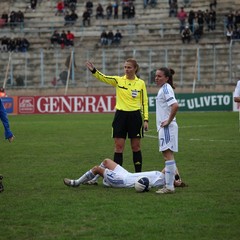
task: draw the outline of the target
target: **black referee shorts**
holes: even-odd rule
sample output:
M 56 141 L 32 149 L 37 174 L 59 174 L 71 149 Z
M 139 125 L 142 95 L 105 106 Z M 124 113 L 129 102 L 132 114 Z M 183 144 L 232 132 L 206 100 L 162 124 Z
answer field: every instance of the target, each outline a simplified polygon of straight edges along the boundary
M 141 110 L 133 111 L 125 111 L 117 110 L 114 117 L 112 124 L 112 137 L 115 138 L 126 138 L 128 135 L 128 138 L 142 138 L 143 136 L 143 122 L 142 115 L 140 111 Z

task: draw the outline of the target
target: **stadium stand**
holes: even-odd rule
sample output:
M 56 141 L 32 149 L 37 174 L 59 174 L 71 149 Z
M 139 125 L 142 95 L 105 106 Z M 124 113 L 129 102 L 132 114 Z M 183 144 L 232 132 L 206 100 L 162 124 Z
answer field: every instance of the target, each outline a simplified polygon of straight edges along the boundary
M 127 57 L 133 56 L 137 58 L 141 67 L 141 77 L 147 81 L 148 87 L 152 87 L 151 71 L 160 65 L 166 64 L 176 69 L 177 84 L 183 89 L 191 86 L 194 77 L 202 81 L 197 84 L 209 89 L 217 88 L 216 86 L 232 87 L 232 80 L 235 76 L 232 67 L 227 64 L 230 59 L 233 65 L 240 59 L 238 51 L 239 43 L 235 42 L 231 48 L 226 39 L 225 34 L 224 17 L 231 10 L 240 9 L 240 2 L 236 0 L 227 0 L 219 2 L 216 7 L 217 19 L 216 29 L 210 32 L 205 31 L 198 45 L 193 41 L 189 44 L 183 46 L 179 32 L 179 23 L 177 18 L 168 16 L 169 12 L 168 0 L 158 1 L 156 6 L 144 8 L 142 1 L 134 1 L 135 11 L 135 17 L 130 19 L 122 19 L 121 15 L 122 7 L 119 5 L 119 19 L 95 19 L 95 10 L 99 0 L 92 0 L 94 6 L 91 21 L 91 26 L 83 27 L 81 17 L 85 9 L 85 2 L 78 1 L 76 12 L 79 17 L 74 26 L 64 26 L 64 16 L 55 16 L 57 0 L 47 0 L 36 6 L 36 11 L 25 11 L 29 1 L 15 0 L 1 0 L 1 10 L 9 13 L 13 10 L 20 10 L 24 12 L 24 26 L 19 25 L 12 30 L 8 25 L 1 28 L 0 37 L 7 36 L 11 38 L 18 37 L 26 37 L 31 44 L 28 53 L 13 53 L 12 62 L 12 71 L 15 76 L 9 76 L 8 87 L 16 90 L 15 80 L 17 76 L 24 76 L 25 80 L 24 89 L 29 88 L 56 88 L 52 84 L 53 79 L 59 78 L 60 73 L 67 70 L 66 60 L 71 52 L 71 48 L 51 48 L 50 37 L 54 31 L 70 30 L 75 34 L 74 47 L 74 54 L 77 67 L 70 86 L 79 87 L 105 87 L 86 74 L 84 64 L 87 58 L 94 59 L 94 64 L 101 69 L 103 57 L 106 61 L 104 65 L 108 66 L 106 73 L 114 74 L 119 63 L 119 58 L 122 62 Z M 115 30 L 119 29 L 123 36 L 120 46 L 102 48 L 99 43 L 101 30 Z M 209 0 L 192 1 L 191 7 L 184 8 L 188 12 L 209 9 Z M 3 74 L 6 71 L 9 53 L 1 53 L 0 62 L 0 70 Z M 205 69 L 194 76 L 196 70 L 196 55 L 200 60 L 197 69 Z M 102 0 L 101 2 L 105 10 L 109 0 Z M 3 76 L 0 80 L 0 86 L 3 81 Z M 178 1 L 179 8 L 182 1 Z

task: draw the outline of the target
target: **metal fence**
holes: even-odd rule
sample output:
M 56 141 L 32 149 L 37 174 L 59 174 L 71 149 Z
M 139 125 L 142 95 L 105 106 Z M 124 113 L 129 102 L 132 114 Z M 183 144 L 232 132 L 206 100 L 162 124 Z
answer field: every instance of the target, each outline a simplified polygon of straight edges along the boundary
M 108 75 L 123 75 L 123 63 L 127 58 L 132 57 L 136 58 L 140 66 L 140 78 L 144 79 L 148 86 L 154 84 L 154 75 L 157 68 L 164 66 L 172 67 L 175 71 L 174 81 L 178 85 L 183 87 L 191 84 L 202 85 L 221 85 L 234 83 L 240 76 L 240 55 L 239 51 L 240 41 L 232 41 L 230 45 L 223 47 L 213 45 L 208 47 L 184 48 L 175 48 L 153 49 L 143 50 L 130 47 L 127 49 L 122 49 L 117 47 L 113 49 L 101 48 L 93 50 L 71 48 L 63 50 L 58 48 L 54 50 L 49 50 L 41 49 L 37 51 L 22 53 L 1 53 L 0 60 L 0 68 L 1 74 L 0 84 L 3 85 L 5 81 L 8 88 L 24 87 L 29 88 L 62 87 L 68 82 L 70 87 L 82 87 L 103 86 L 104 84 L 94 79 L 86 68 L 85 63 L 87 59 L 91 60 L 99 70 Z

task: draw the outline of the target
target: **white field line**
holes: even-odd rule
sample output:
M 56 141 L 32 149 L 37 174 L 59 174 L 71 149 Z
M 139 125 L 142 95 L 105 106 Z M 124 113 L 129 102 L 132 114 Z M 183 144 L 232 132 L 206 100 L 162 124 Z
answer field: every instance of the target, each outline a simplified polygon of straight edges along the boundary
M 191 125 L 189 126 L 179 126 L 179 128 L 199 128 L 212 127 L 219 126 L 217 125 Z
M 225 140 L 219 139 L 220 140 L 212 139 L 201 139 L 189 138 L 191 139 L 186 139 L 184 140 L 195 141 L 203 141 L 207 142 L 205 141 L 212 142 L 234 142 L 234 140 L 230 140 L 226 139 Z M 158 139 L 158 136 L 151 135 L 145 134 L 144 133 L 144 137 L 145 137 L 151 138 Z

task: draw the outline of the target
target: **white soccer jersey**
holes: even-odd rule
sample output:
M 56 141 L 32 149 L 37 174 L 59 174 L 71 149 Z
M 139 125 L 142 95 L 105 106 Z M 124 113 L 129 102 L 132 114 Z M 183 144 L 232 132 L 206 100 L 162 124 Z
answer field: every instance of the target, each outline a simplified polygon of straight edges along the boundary
M 162 122 L 163 122 L 168 119 L 171 111 L 171 105 L 177 102 L 174 92 L 170 84 L 166 83 L 159 89 L 156 99 L 156 120 L 157 130 L 159 131 Z M 177 119 L 175 118 L 174 118 L 173 121 Z
M 145 177 L 149 178 L 149 184 L 151 187 L 155 187 L 164 186 L 165 184 L 165 176 L 162 172 L 158 171 L 151 171 L 135 173 L 131 173 L 129 172 L 121 166 L 117 165 L 114 170 L 105 169 L 104 174 L 104 181 L 109 185 L 113 187 L 120 188 L 130 188 L 134 187 L 135 181 L 140 177 Z
M 240 79 L 237 83 L 236 88 L 235 86 L 235 90 L 233 96 L 234 97 L 240 97 Z

